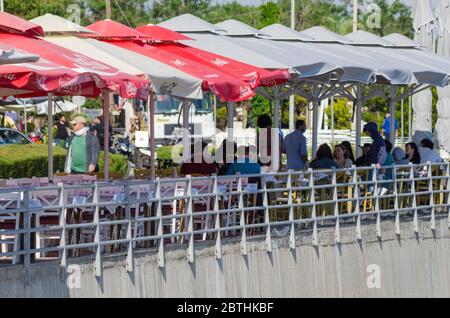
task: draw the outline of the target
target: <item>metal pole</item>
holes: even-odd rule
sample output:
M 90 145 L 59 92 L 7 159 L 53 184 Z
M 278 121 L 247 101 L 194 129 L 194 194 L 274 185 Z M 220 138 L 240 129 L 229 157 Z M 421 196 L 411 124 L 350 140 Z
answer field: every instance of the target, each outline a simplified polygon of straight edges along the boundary
M 3 12 L 4 12 L 4 0 L 0 0 L 0 11 Z
M 331 96 L 331 121 L 332 139 L 332 144 L 334 145 L 335 136 L 334 135 L 335 131 L 334 116 L 334 96 Z
M 150 150 L 151 156 L 150 160 L 151 166 L 151 178 L 153 181 L 156 177 L 156 171 L 155 154 L 156 150 L 155 145 L 155 137 L 154 108 L 154 96 L 152 92 L 149 93 L 148 102 L 148 112 L 149 116 L 148 121 L 149 128 L 150 142 Z
M 27 124 L 27 110 L 25 106 L 24 109 L 24 131 L 26 135 L 28 133 Z
M 357 31 L 358 13 L 358 0 L 353 0 L 353 32 Z
M 111 19 L 111 1 L 109 0 L 105 0 L 106 8 L 106 19 Z
M 227 139 L 230 143 L 231 142 L 234 140 L 234 131 L 233 133 L 234 127 L 234 102 L 228 102 L 227 105 L 227 116 L 228 114 L 227 123 Z
M 391 114 L 390 123 L 390 141 L 394 147 L 395 143 L 395 118 L 396 120 L 395 109 L 396 100 L 397 88 L 395 87 L 391 87 L 390 92 L 390 99 L 391 97 L 390 104 L 390 110 Z
M 295 99 L 294 95 L 291 95 L 289 99 L 289 130 L 292 131 L 296 128 L 294 126 L 295 124 L 294 118 L 295 116 Z
M 189 159 L 190 155 L 190 140 L 189 119 L 189 108 L 190 101 L 188 100 L 184 100 L 182 105 L 183 111 L 183 160 L 185 161 Z
M 103 108 L 104 140 L 104 180 L 107 182 L 109 179 L 109 110 L 110 106 L 111 96 L 109 92 L 105 92 L 101 95 L 103 95 Z
M 400 124 L 401 130 L 401 144 L 403 147 L 404 143 L 404 100 L 402 97 L 401 102 L 401 120 Z M 404 89 L 402 89 L 402 94 L 404 93 Z
M 291 29 L 295 29 L 295 0 L 291 0 Z
M 53 96 L 50 92 L 48 95 L 48 176 L 49 180 L 53 180 L 53 169 L 54 171 L 53 162 Z
M 319 126 L 318 128 L 319 116 L 319 112 L 318 110 L 320 101 L 319 100 L 317 96 L 313 96 L 313 125 L 312 134 L 313 132 L 312 141 L 312 155 L 314 158 L 318 148 L 318 132 Z
M 356 156 L 357 158 L 361 156 L 361 149 L 359 146 L 361 145 L 362 123 L 362 86 L 363 85 L 359 84 L 355 87 L 356 91 L 356 100 L 354 101 L 356 104 Z
M 273 171 L 278 171 L 280 167 L 280 159 L 279 161 L 280 155 L 279 135 L 280 121 L 280 105 L 279 90 L 279 86 L 275 86 L 274 89 L 274 128 L 271 133 L 271 143 L 272 165 Z
M 409 96 L 408 107 L 409 114 L 408 115 L 408 124 L 409 136 L 409 140 L 411 140 L 412 136 L 412 96 Z

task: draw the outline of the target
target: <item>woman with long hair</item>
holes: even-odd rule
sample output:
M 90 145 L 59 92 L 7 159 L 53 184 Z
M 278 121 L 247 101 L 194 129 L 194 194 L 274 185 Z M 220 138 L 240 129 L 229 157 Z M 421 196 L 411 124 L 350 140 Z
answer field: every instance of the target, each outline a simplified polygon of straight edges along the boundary
M 406 154 L 405 158 L 414 164 L 420 164 L 421 160 L 420 154 L 417 145 L 413 142 L 406 144 L 405 149 L 405 154 Z
M 318 149 L 315 158 L 311 163 L 311 168 L 318 169 L 325 169 L 338 168 L 337 164 L 333 158 L 332 151 L 329 145 L 327 144 L 322 144 Z
M 349 141 L 344 141 L 340 144 L 346 148 L 347 156 L 347 158 L 351 160 L 353 164 L 354 162 L 355 164 L 355 158 L 353 152 L 352 147 Z
M 349 154 L 345 146 L 341 144 L 335 146 L 334 154 L 334 158 L 337 164 L 341 169 L 346 168 L 351 168 L 353 164 L 353 161 L 349 158 Z

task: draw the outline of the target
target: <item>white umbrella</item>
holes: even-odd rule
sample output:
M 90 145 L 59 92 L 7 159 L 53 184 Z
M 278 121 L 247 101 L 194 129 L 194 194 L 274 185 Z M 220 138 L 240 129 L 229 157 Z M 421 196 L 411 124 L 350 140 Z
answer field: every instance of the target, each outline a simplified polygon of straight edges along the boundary
M 449 132 L 450 120 L 450 87 L 443 88 L 438 88 L 438 94 L 439 98 L 437 108 L 438 118 L 435 127 L 435 136 L 439 146 L 443 147 L 445 151 L 450 152 L 450 136 Z M 441 0 L 441 1 L 436 10 L 437 20 L 438 20 L 439 32 L 437 52 L 439 55 L 446 56 L 446 59 L 450 61 L 450 0 Z
M 430 52 L 434 52 L 435 44 L 434 46 L 435 36 L 435 17 L 432 9 L 430 0 L 417 0 L 412 14 L 414 31 L 415 29 L 414 39 L 421 47 Z M 412 106 L 414 111 L 412 132 L 419 131 L 432 131 L 432 98 L 431 89 L 420 92 L 412 97 Z

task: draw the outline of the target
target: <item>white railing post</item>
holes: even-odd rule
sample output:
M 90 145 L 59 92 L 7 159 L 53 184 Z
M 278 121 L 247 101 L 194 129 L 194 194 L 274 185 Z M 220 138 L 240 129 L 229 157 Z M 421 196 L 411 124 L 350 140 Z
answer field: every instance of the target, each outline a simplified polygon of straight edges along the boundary
M 393 186 L 394 204 L 394 210 L 396 211 L 395 220 L 395 234 L 399 237 L 401 233 L 400 226 L 400 217 L 398 192 L 397 183 L 397 170 L 395 166 L 392 169 Z
M 93 202 L 95 206 L 94 209 L 94 217 L 93 219 L 95 227 L 94 242 L 96 245 L 96 251 L 94 269 L 96 277 L 102 277 L 102 261 L 101 257 L 102 253 L 101 239 L 100 230 L 100 208 L 99 204 L 100 200 L 100 192 L 98 187 L 98 183 L 96 181 L 95 185 L 94 190 Z
M 218 179 L 217 174 L 214 178 L 213 195 L 214 193 L 214 208 L 213 208 L 216 216 L 215 223 L 216 236 L 215 249 L 215 253 L 216 259 L 221 259 L 222 257 L 221 228 L 221 218 L 219 202 L 219 194 L 218 183 Z
M 355 167 L 354 171 L 352 181 L 354 188 L 354 192 L 356 197 L 356 201 L 355 212 L 357 216 L 356 225 L 356 238 L 358 241 L 362 241 L 361 224 L 360 201 L 360 189 L 358 183 L 358 177 L 357 170 Z
M 244 210 L 243 195 L 242 178 L 239 174 L 238 179 L 238 183 L 237 190 L 239 198 L 238 207 L 240 211 L 240 216 L 241 238 L 241 255 L 247 255 L 247 242 L 246 237 L 247 239 L 246 226 L 246 214 Z
M 157 234 L 159 238 L 158 257 L 158 264 L 160 268 L 164 268 L 165 266 L 165 259 L 164 242 L 163 231 L 162 210 L 161 185 L 161 182 L 159 176 L 156 180 L 157 184 L 156 189 L 155 196 L 157 207 L 157 213 L 156 213 L 158 220 L 158 229 Z
M 194 245 L 194 220 L 193 211 L 192 184 L 192 180 L 191 175 L 187 176 L 188 180 L 187 193 L 188 198 L 187 211 L 187 215 L 189 219 L 188 228 L 189 244 L 188 242 L 187 258 L 189 263 L 194 263 L 195 256 Z
M 67 246 L 66 241 L 67 231 L 66 226 L 67 210 L 66 205 L 67 193 L 64 188 L 64 184 L 62 183 L 57 184 L 61 187 L 59 205 L 62 210 L 61 211 L 60 224 L 59 224 L 62 228 L 60 242 L 60 248 L 62 249 L 61 256 L 61 266 L 65 268 L 67 268 Z
M 318 246 L 318 241 L 317 224 L 316 205 L 315 196 L 315 192 L 314 175 L 312 169 L 309 169 L 310 173 L 310 180 L 309 185 L 311 189 L 311 197 L 312 211 L 311 216 L 313 220 L 313 228 L 312 239 L 312 243 L 314 246 Z
M 24 236 L 24 249 L 26 252 L 26 254 L 24 254 L 24 266 L 27 273 L 27 279 L 29 284 L 29 270 L 31 262 L 30 244 L 31 240 L 31 226 L 30 222 L 31 218 L 30 210 L 29 206 L 30 196 L 29 190 L 26 190 L 23 192 L 24 196 L 24 212 L 21 212 L 23 217 L 23 227 L 25 231 Z
M 128 222 L 127 225 L 127 229 L 126 238 L 128 246 L 127 251 L 126 263 L 126 267 L 128 272 L 133 272 L 134 268 L 133 244 L 132 239 L 132 220 L 130 204 L 130 190 L 129 181 L 126 181 L 126 183 L 124 187 L 124 193 L 126 202 L 125 209 L 125 215 Z M 136 226 L 138 226 L 137 221 L 135 225 Z M 139 205 L 138 204 L 137 209 L 139 209 Z M 138 215 L 138 211 L 136 214 Z
M 267 187 L 266 180 L 263 176 L 262 179 L 263 196 L 264 216 L 264 220 L 267 227 L 266 228 L 266 249 L 267 253 L 271 253 L 272 251 L 272 245 L 271 230 L 270 221 L 268 196 L 267 191 Z
M 411 184 L 412 204 L 412 208 L 414 212 L 413 220 L 413 224 L 414 232 L 417 234 L 419 232 L 418 221 L 418 217 L 417 206 L 415 188 L 415 180 L 414 167 L 410 162 L 410 172 L 409 177 Z
M 337 180 L 336 171 L 333 171 L 332 180 L 332 184 L 334 188 L 333 191 L 334 211 L 334 215 L 336 219 L 335 230 L 334 239 L 335 237 L 335 243 L 338 244 L 340 243 L 340 224 L 339 211 L 339 207 L 337 191 Z
M 435 216 L 435 208 L 433 188 L 433 182 L 432 167 L 431 162 L 427 162 L 428 164 L 428 171 L 430 198 L 429 197 L 430 202 L 431 212 L 430 226 L 432 231 L 435 231 L 436 227 Z
M 379 202 L 379 198 L 378 179 L 378 169 L 373 164 L 372 169 L 373 170 L 372 181 L 374 182 L 373 197 L 372 195 L 374 202 L 374 210 L 377 211 L 376 216 L 376 234 L 379 239 L 381 239 L 382 238 L 381 221 Z
M 288 198 L 289 212 L 289 220 L 291 223 L 290 230 L 289 243 L 290 249 L 294 250 L 296 249 L 295 232 L 294 214 L 293 197 L 293 193 L 292 188 L 293 184 L 292 179 L 292 170 L 289 170 L 288 178 L 287 182 L 287 186 L 289 190 Z

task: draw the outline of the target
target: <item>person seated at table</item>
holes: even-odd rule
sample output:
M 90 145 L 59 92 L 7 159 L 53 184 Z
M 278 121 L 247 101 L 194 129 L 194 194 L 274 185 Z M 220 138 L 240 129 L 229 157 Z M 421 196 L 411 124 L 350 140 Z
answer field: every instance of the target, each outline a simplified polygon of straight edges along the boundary
M 256 147 L 252 146 L 247 147 L 241 146 L 237 150 L 238 158 L 230 166 L 227 171 L 227 175 L 234 175 L 238 173 L 242 175 L 255 174 L 261 174 L 261 166 L 258 164 Z
M 231 142 L 225 139 L 217 150 L 215 155 L 215 159 L 216 166 L 218 170 L 218 175 L 227 175 L 228 169 L 232 163 L 236 161 L 237 145 L 234 141 Z
M 421 141 L 419 149 L 419 153 L 421 158 L 421 162 L 422 164 L 430 162 L 431 163 L 439 163 L 443 162 L 443 160 L 435 150 L 434 152 L 434 144 L 430 139 L 426 138 Z
M 351 168 L 353 165 L 353 161 L 349 158 L 349 154 L 346 147 L 341 144 L 335 146 L 334 154 L 334 158 L 338 166 L 342 169 L 347 168 Z
M 322 144 L 318 149 L 314 160 L 310 163 L 311 168 L 316 169 L 326 169 L 339 168 L 339 167 L 333 158 L 332 153 L 332 151 L 328 144 Z
M 395 166 L 396 165 L 407 165 L 409 162 L 409 160 L 404 158 L 406 157 L 406 156 L 404 151 L 399 147 L 395 147 L 392 153 L 393 158 Z
M 356 162 L 355 159 L 353 152 L 353 150 L 350 142 L 348 141 L 344 141 L 340 144 L 346 148 L 348 158 L 354 163 Z
M 367 156 L 370 153 L 371 149 L 371 144 L 367 143 L 361 147 L 363 152 L 362 156 L 356 159 L 355 164 L 358 167 L 368 166 L 370 165 Z
M 209 176 L 213 174 L 217 174 L 218 170 L 214 162 L 213 158 L 210 157 L 207 148 L 207 144 L 201 141 L 191 145 L 191 155 L 186 161 L 182 163 L 180 173 L 183 176 L 195 174 Z
M 391 153 L 393 147 L 392 143 L 388 140 L 387 139 L 385 140 L 387 155 L 387 157 L 380 170 L 380 173 L 384 175 L 384 179 L 387 180 L 392 180 L 393 171 L 391 170 L 394 168 L 382 168 L 385 167 L 394 166 L 394 161 L 393 156 Z
M 405 153 L 406 155 L 404 159 L 406 159 L 414 164 L 419 164 L 421 163 L 421 159 L 419 151 L 417 145 L 413 142 L 406 144 L 405 149 Z

